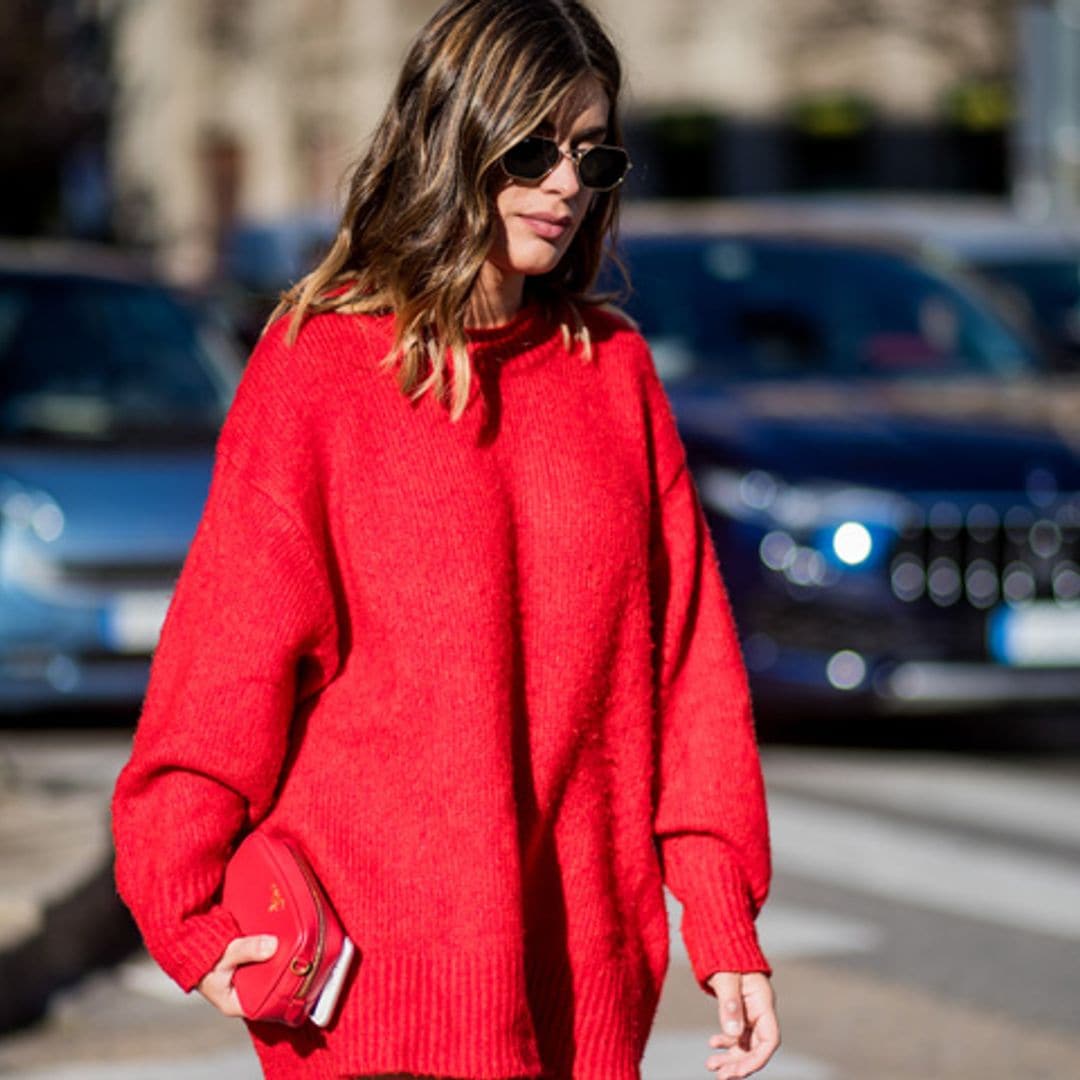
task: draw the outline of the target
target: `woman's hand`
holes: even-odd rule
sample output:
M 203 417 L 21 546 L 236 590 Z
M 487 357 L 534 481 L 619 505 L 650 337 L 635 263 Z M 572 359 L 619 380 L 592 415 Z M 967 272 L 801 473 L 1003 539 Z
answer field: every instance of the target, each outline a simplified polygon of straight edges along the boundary
M 731 1080 L 748 1077 L 766 1064 L 780 1044 L 779 1025 L 775 1009 L 775 998 L 769 977 L 762 972 L 716 972 L 707 981 L 716 994 L 721 1033 L 710 1037 L 710 1045 L 722 1052 L 709 1056 L 705 1067 L 715 1071 L 717 1080 Z
M 233 939 L 213 969 L 204 976 L 197 986 L 197 990 L 224 1015 L 231 1017 L 242 1017 L 243 1013 L 237 993 L 232 984 L 233 975 L 237 967 L 244 964 L 262 962 L 272 957 L 277 949 L 277 938 L 272 935 L 255 935 Z

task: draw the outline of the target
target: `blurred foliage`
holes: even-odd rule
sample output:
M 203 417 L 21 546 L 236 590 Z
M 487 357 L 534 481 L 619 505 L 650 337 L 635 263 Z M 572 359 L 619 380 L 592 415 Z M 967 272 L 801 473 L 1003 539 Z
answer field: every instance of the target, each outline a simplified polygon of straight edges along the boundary
M 869 128 L 874 118 L 874 107 L 869 101 L 853 93 L 837 92 L 808 98 L 795 103 L 792 109 L 793 126 L 801 133 L 812 137 L 831 138 L 843 138 L 860 134 Z
M 693 146 L 710 143 L 715 136 L 717 125 L 717 115 L 701 109 L 691 111 L 676 111 L 657 114 L 654 118 L 658 139 L 669 146 Z
M 947 119 L 956 126 L 971 131 L 995 131 L 1007 128 L 1013 117 L 1013 96 L 1010 86 L 999 80 L 970 80 L 962 83 L 951 89 L 944 97 L 943 112 Z
M 112 94 L 109 66 L 110 14 L 118 5 L 80 3 L 76 0 L 4 0 L 0 5 L 0 177 L 6 197 L 0 201 L 0 233 L 18 235 L 71 232 L 72 222 L 68 204 L 79 196 L 65 191 L 78 182 L 79 162 L 103 160 Z

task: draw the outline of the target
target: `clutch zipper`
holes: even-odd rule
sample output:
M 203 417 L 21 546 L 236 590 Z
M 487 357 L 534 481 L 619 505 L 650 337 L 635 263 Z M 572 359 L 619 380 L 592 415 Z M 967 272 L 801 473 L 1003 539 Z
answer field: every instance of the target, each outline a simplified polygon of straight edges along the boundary
M 294 995 L 295 998 L 304 998 L 321 964 L 325 947 L 326 925 L 325 914 L 317 886 L 313 880 L 313 875 L 305 860 L 301 856 L 297 862 L 309 890 L 316 911 L 317 923 L 317 931 L 315 951 L 312 960 L 298 970 L 296 966 L 292 967 L 295 973 L 303 975 L 303 980 Z

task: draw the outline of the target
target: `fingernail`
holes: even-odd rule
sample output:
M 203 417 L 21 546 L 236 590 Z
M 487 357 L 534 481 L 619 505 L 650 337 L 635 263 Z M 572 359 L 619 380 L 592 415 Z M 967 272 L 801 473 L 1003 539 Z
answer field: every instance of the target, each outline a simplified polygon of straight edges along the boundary
M 272 935 L 265 935 L 260 938 L 258 945 L 258 953 L 265 958 L 272 956 L 276 951 L 278 944 L 277 938 Z
M 728 1020 L 724 1026 L 726 1031 L 730 1034 L 738 1034 L 740 1031 L 740 1026 L 738 1022 L 733 1020 Z

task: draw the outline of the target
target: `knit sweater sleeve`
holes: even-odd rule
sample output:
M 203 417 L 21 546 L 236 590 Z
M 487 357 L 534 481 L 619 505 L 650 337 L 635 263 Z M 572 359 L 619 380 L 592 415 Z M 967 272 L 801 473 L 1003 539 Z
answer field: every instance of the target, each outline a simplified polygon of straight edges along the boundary
M 656 652 L 658 747 L 658 784 L 654 821 L 664 880 L 683 907 L 681 931 L 698 983 L 711 994 L 706 981 L 716 970 L 772 972 L 757 942 L 754 920 L 769 891 L 770 857 L 765 796 L 746 676 L 729 602 L 704 514 L 665 393 L 654 373 L 650 381 L 658 495 L 651 564 Z
M 256 348 L 220 437 L 207 501 L 174 591 L 157 646 L 130 759 L 118 778 L 112 802 L 117 888 L 134 915 L 151 955 L 186 991 L 195 987 L 239 930 L 218 902 L 226 860 L 239 833 L 265 815 L 272 802 L 287 750 L 291 722 L 298 705 L 332 678 L 337 662 L 334 606 L 326 557 L 321 548 L 304 477 L 311 475 L 310 454 L 297 410 L 272 398 L 282 346 L 278 334 Z

